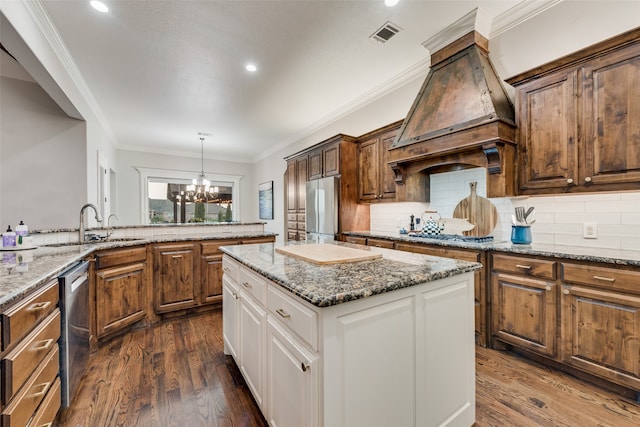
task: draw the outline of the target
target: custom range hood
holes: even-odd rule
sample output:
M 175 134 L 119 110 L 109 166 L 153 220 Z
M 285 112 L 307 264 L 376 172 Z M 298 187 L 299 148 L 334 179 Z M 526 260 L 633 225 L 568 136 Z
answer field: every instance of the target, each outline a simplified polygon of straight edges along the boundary
M 398 136 L 389 150 L 389 164 L 394 171 L 398 194 L 402 200 L 413 200 L 428 199 L 429 174 L 478 167 L 487 167 L 487 197 L 515 196 L 516 158 L 514 109 L 488 57 L 488 40 L 472 27 L 470 31 L 438 50 L 432 50 L 430 71 L 425 81 L 400 129 Z M 474 23 L 478 20 L 477 9 L 453 25 L 458 32 L 465 23 Z

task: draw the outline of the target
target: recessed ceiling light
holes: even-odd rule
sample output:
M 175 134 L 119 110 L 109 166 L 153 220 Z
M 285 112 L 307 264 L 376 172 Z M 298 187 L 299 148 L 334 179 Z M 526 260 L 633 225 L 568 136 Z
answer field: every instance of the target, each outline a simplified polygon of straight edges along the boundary
M 247 64 L 245 67 L 246 70 L 250 72 L 254 72 L 257 71 L 257 66 L 254 64 Z
M 107 6 L 102 2 L 98 0 L 91 0 L 90 3 L 91 6 L 95 9 L 103 13 L 107 13 L 109 10 Z
M 384 0 L 385 5 L 389 7 L 392 7 L 398 4 L 399 0 Z

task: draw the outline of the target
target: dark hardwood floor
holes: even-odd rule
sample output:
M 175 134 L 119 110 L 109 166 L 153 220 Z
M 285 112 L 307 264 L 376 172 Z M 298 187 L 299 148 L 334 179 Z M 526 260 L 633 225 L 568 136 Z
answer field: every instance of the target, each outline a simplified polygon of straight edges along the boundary
M 90 365 L 71 410 L 64 411 L 60 426 L 104 427 L 109 426 L 190 426 L 267 426 L 234 363 L 223 354 L 221 311 L 216 311 L 187 318 L 170 320 L 148 329 L 135 331 L 104 344 L 91 358 Z M 604 390 L 567 374 L 553 370 L 508 352 L 477 348 L 477 427 L 494 426 L 604 426 L 619 427 L 640 425 L 640 406 L 632 400 Z

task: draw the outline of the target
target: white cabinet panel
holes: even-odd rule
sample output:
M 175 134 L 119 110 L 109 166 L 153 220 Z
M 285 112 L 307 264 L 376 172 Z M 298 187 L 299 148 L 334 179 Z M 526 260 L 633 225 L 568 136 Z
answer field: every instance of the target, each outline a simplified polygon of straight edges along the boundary
M 226 274 L 223 277 L 223 327 L 224 349 L 224 353 L 233 356 L 237 361 L 237 337 L 238 333 L 237 328 L 237 322 L 239 302 L 239 292 L 238 288 L 229 278 Z
M 239 333 L 238 337 L 240 342 L 239 362 L 239 367 L 256 401 L 261 408 L 264 408 L 265 403 L 264 399 L 265 395 L 265 350 L 266 328 L 266 311 L 255 303 L 242 291 L 241 296 L 239 320 Z

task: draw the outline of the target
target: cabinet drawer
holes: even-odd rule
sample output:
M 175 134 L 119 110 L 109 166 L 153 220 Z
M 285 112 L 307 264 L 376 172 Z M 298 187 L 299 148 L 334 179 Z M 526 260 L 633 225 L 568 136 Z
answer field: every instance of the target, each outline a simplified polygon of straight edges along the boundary
M 146 246 L 142 246 L 140 247 L 108 250 L 99 252 L 95 254 L 95 265 L 96 269 L 100 269 L 138 262 L 142 262 L 146 260 Z
M 394 242 L 392 241 L 382 239 L 368 238 L 367 241 L 367 245 L 377 247 L 390 249 L 394 249 Z
M 239 278 L 238 282 L 242 290 L 250 294 L 262 305 L 266 305 L 266 283 L 263 278 L 244 267 L 241 267 L 239 273 Z
M 41 404 L 28 427 L 49 427 L 52 425 L 61 406 L 61 383 L 60 378 L 56 378 L 45 398 Z
M 239 275 L 240 265 L 235 261 L 228 256 L 223 256 L 222 262 L 223 274 L 235 283 L 239 283 Z
M 633 293 L 640 294 L 640 272 L 634 271 L 613 269 L 611 268 L 568 263 L 561 263 L 562 280 L 568 283 L 580 284 Z
M 303 225 L 306 221 L 306 217 L 304 213 L 300 214 L 301 213 L 297 214 L 297 221 L 303 223 Z
M 49 352 L 30 379 L 14 398 L 4 409 L 2 413 L 2 427 L 21 427 L 26 426 L 29 420 L 45 397 L 51 389 L 58 375 L 59 367 L 59 356 L 57 345 L 53 350 Z
M 344 240 L 346 241 L 344 242 L 355 244 L 366 245 L 366 238 L 362 237 L 352 236 L 345 236 Z
M 5 403 L 16 393 L 49 351 L 53 348 L 58 346 L 58 340 L 60 336 L 60 311 L 56 310 L 39 326 L 33 331 L 13 350 L 4 358 L 3 363 L 4 378 L 2 380 L 2 385 L 4 393 L 3 400 Z
M 288 296 L 270 286 L 267 291 L 267 307 L 277 321 L 286 326 L 310 345 L 313 349 L 317 351 L 318 342 L 317 333 L 317 316 L 315 312 L 305 307 Z
M 54 310 L 58 304 L 59 294 L 58 279 L 54 279 L 42 289 L 16 306 L 8 310 L 2 314 L 2 325 L 3 329 L 2 338 L 2 349 L 5 350 L 14 342 L 21 338 L 41 320 Z
M 479 252 L 471 251 L 466 251 L 438 246 L 397 242 L 396 249 L 399 250 L 435 256 L 445 257 L 472 262 L 479 262 Z
M 305 222 L 298 222 L 297 225 L 297 229 L 300 230 L 304 231 L 305 229 Z
M 297 215 L 294 213 L 288 213 L 287 216 L 287 221 L 293 222 L 297 221 Z
M 239 240 L 218 240 L 214 241 L 210 241 L 201 243 L 201 251 L 202 255 L 222 254 L 222 252 L 218 249 L 223 246 L 230 246 L 239 244 Z
M 502 255 L 494 255 L 492 256 L 493 262 L 493 269 L 500 271 L 524 275 L 542 278 L 550 280 L 556 280 L 555 264 L 556 265 L 555 261 L 544 260 L 526 257 L 522 257 Z

